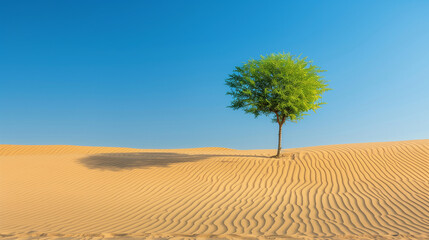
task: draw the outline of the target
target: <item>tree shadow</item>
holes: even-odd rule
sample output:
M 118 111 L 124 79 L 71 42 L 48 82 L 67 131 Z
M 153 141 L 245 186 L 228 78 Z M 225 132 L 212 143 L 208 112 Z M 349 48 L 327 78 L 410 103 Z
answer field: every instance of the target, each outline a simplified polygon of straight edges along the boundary
M 176 153 L 160 152 L 133 152 L 129 153 L 103 153 L 89 156 L 79 160 L 80 163 L 90 169 L 98 169 L 115 171 L 137 169 L 153 167 L 167 167 L 172 164 L 205 160 L 212 157 L 263 157 L 265 156 L 245 155 L 217 155 L 201 154 L 193 155 Z

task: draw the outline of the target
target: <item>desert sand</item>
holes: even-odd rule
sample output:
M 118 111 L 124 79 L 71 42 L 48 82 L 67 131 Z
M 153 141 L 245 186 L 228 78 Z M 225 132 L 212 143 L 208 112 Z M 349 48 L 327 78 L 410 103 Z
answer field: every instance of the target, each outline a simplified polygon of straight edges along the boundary
M 120 238 L 157 239 L 308 239 L 316 238 L 351 239 L 429 239 L 429 140 L 336 145 L 287 149 L 282 159 L 269 158 L 276 150 L 236 150 L 224 148 L 204 148 L 165 150 L 100 147 L 0 145 L 0 233 L 2 238 L 9 239 L 23 238 L 31 239 L 76 238 L 83 239 Z

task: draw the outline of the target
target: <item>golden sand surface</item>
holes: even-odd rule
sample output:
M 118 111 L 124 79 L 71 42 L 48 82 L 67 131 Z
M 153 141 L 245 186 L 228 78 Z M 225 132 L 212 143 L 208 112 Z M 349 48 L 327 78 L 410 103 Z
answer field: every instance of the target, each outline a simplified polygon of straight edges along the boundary
M 173 239 L 417 239 L 429 239 L 429 140 L 334 145 L 291 149 L 286 149 L 282 159 L 270 158 L 276 150 L 236 150 L 224 148 L 211 148 L 159 150 L 101 147 L 0 145 L 0 238 L 9 239 Z

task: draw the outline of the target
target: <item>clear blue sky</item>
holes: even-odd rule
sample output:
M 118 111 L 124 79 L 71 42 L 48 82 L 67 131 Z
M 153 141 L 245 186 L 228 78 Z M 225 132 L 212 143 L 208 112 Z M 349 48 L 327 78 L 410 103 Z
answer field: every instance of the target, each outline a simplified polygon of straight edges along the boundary
M 249 59 L 272 53 L 285 52 L 307 56 L 328 72 L 323 74 L 334 90 L 324 94 L 324 100 L 328 104 L 298 123 L 286 123 L 283 145 L 287 148 L 332 144 L 420 139 L 429 138 L 429 1 L 103 1 L 0 1 L 0 144 L 63 144 L 97 146 L 118 146 L 142 148 L 185 148 L 215 146 L 242 149 L 275 149 L 277 139 L 277 126 L 267 117 L 258 118 L 226 108 L 230 101 L 224 81 L 233 69 Z

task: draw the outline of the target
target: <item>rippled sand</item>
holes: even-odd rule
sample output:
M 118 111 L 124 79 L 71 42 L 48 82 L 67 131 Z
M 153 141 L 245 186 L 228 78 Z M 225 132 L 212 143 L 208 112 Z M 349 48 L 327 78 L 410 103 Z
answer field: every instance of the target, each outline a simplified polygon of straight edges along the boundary
M 209 148 L 166 150 L 146 150 L 123 148 L 63 146 L 38 146 L 0 145 L 0 237 L 8 239 L 23 238 L 45 239 L 62 238 L 98 239 L 102 238 L 175 239 L 283 239 L 288 238 L 374 239 L 429 239 L 429 140 L 337 145 L 287 149 L 283 159 L 268 158 L 276 152 L 272 150 L 253 150 L 245 151 L 222 148 Z

